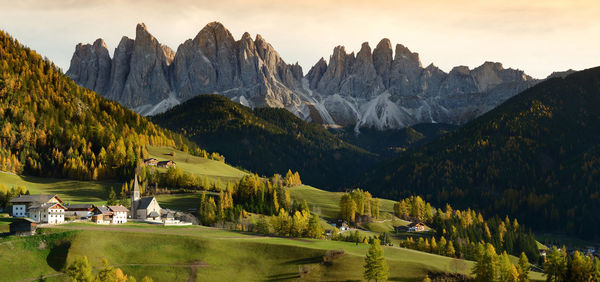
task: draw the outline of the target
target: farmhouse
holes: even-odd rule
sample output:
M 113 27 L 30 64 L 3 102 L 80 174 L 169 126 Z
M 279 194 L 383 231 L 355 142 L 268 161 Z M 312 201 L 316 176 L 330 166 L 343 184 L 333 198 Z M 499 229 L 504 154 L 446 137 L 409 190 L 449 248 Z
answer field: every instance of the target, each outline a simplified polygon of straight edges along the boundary
M 154 158 L 147 158 L 149 159 L 144 159 L 144 165 L 151 166 L 157 166 L 158 162 L 158 160 Z
M 59 224 L 64 222 L 65 207 L 62 205 L 63 201 L 56 195 L 20 195 L 9 202 L 13 205 L 13 216 L 18 217 L 29 217 L 37 223 Z
M 421 222 L 414 222 L 408 225 L 408 231 L 411 232 L 421 232 L 425 231 L 425 225 Z
M 127 217 L 128 209 L 121 205 L 117 206 L 107 206 L 109 207 L 103 206 L 95 207 L 92 218 L 92 221 L 99 224 L 122 224 L 127 222 Z
M 71 205 L 66 205 L 65 216 L 68 217 L 86 218 L 86 219 L 92 216 L 93 214 L 94 209 L 94 205 L 92 204 L 69 204 Z
M 159 161 L 157 164 L 158 167 L 168 168 L 171 167 L 175 167 L 176 165 L 176 163 L 174 161 L 170 160 L 166 161 Z
M 20 218 L 13 222 L 9 225 L 9 230 L 11 234 L 21 236 L 25 236 L 34 235 L 37 227 L 37 225 L 35 221 L 29 218 Z
M 134 186 L 131 192 L 131 219 L 154 220 L 160 220 L 162 210 L 155 197 L 154 196 L 141 198 L 140 195 L 139 185 L 136 174 L 134 178 Z
M 115 224 L 119 224 L 126 223 L 127 221 L 127 215 L 129 211 L 128 209 L 121 205 L 117 206 L 108 206 L 108 208 L 112 211 L 113 215 L 112 213 L 111 223 Z

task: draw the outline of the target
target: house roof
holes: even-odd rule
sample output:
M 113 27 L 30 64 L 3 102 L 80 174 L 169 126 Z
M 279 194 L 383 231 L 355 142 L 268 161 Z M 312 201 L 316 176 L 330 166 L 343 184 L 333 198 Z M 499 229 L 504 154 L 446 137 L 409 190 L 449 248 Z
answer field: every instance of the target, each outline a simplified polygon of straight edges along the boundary
M 60 203 L 62 201 L 59 197 L 55 195 L 45 194 L 40 194 L 38 195 L 19 195 L 19 196 L 12 199 L 11 199 L 10 203 L 45 203 L 49 201 L 53 198 L 56 197 Z
M 71 210 L 86 209 L 93 209 L 94 207 L 94 205 L 92 204 L 69 204 L 71 205 L 66 205 L 67 210 Z
M 419 225 L 425 225 L 421 222 L 413 222 L 409 224 L 408 227 L 413 227 Z
M 161 216 L 157 213 L 159 212 L 153 211 L 147 216 L 152 217 L 158 217 Z
M 157 160 L 158 159 L 152 158 L 148 158 L 143 160 L 146 162 L 147 161 Z
M 167 160 L 169 161 L 159 161 L 158 164 L 164 164 L 167 165 L 165 164 L 171 163 L 175 164 L 175 162 L 171 160 Z
M 168 212 L 164 214 L 160 217 L 170 219 L 174 218 L 174 213 L 170 212 Z
M 59 206 L 63 209 L 67 209 L 60 203 L 38 203 L 33 205 L 32 205 L 27 209 L 32 210 L 45 210 L 53 207 L 58 205 Z
M 128 209 L 121 205 L 117 206 L 108 206 L 108 208 L 114 212 L 128 212 Z
M 99 212 L 99 213 L 96 214 L 103 214 L 108 215 L 112 214 L 112 211 L 107 207 L 103 206 L 100 206 L 96 207 Z
M 153 197 L 145 197 L 140 199 L 139 206 L 136 208 L 141 209 L 147 209 L 150 204 L 155 197 L 151 196 Z

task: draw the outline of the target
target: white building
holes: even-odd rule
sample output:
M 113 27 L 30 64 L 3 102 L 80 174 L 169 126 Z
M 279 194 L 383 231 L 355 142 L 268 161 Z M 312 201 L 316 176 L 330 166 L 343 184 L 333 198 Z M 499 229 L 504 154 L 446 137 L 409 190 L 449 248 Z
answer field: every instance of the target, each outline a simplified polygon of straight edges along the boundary
M 155 197 L 147 197 L 141 198 L 140 195 L 139 185 L 137 179 L 137 173 L 134 179 L 134 186 L 131 192 L 131 218 L 136 219 L 140 219 L 152 221 L 160 221 L 161 219 L 162 210 Z
M 101 206 L 95 207 L 94 211 L 94 215 L 92 217 L 92 221 L 99 224 L 122 224 L 127 222 L 127 218 L 129 210 L 120 204 L 119 206 Z
M 127 217 L 129 210 L 120 204 L 119 206 L 108 206 L 108 207 L 112 212 L 112 216 L 111 223 L 114 224 L 122 224 L 127 222 Z
M 9 202 L 13 205 L 13 216 L 18 217 L 29 217 L 37 223 L 59 224 L 64 222 L 64 214 L 65 208 L 61 199 L 55 195 L 20 195 Z

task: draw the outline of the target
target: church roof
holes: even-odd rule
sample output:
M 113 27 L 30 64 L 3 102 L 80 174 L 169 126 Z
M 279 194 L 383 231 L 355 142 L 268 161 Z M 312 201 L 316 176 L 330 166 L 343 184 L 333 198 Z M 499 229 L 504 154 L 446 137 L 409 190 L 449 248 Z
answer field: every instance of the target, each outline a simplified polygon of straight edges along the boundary
M 140 209 L 147 209 L 150 204 L 155 197 L 151 196 L 153 197 L 147 197 L 141 198 L 139 204 L 137 208 Z
M 137 173 L 136 173 L 134 177 L 134 186 L 132 191 L 136 191 L 138 192 L 140 191 L 139 186 L 139 184 L 137 178 L 138 178 Z

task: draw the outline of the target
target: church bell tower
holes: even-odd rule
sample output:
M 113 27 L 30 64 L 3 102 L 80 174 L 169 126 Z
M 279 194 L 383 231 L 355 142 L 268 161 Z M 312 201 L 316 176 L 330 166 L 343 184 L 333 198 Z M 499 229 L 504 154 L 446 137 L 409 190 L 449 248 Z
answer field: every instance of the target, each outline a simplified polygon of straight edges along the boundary
M 131 219 L 136 218 L 136 211 L 139 204 L 140 196 L 140 192 L 137 173 L 136 173 L 134 177 L 134 184 L 132 189 L 131 190 Z

